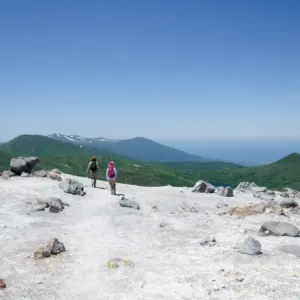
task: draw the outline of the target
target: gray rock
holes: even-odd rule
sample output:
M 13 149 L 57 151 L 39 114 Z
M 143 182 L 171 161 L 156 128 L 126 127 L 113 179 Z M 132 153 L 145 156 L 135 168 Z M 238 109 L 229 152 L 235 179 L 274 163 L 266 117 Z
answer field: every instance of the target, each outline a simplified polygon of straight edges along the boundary
M 47 172 L 45 170 L 41 170 L 34 173 L 35 178 L 36 177 L 47 177 Z
M 49 172 L 57 174 L 61 175 L 63 173 L 61 171 L 57 169 L 54 169 Z
M 2 173 L 2 177 L 7 177 L 7 178 L 15 176 L 16 174 L 10 171 L 11 170 L 7 170 Z
M 231 187 L 218 187 L 217 189 L 216 187 L 215 193 L 221 196 L 228 197 L 233 197 L 234 195 L 233 196 L 233 191 Z
M 22 172 L 31 174 L 33 169 L 40 161 L 40 159 L 36 157 L 19 157 L 17 158 L 12 158 L 10 162 L 10 171 L 20 176 L 22 173 Z
M 285 245 L 280 248 L 281 251 L 285 253 L 292 254 L 300 258 L 300 246 L 298 245 Z
M 216 206 L 218 208 L 227 208 L 228 206 L 228 204 L 224 202 L 218 202 Z
M 87 193 L 84 192 L 84 187 L 81 183 L 74 179 L 73 179 L 68 178 L 60 182 L 60 188 L 66 193 L 83 196 Z
M 260 242 L 253 238 L 254 237 L 248 236 L 240 246 L 238 251 L 241 253 L 251 255 L 258 255 L 262 254 L 261 250 L 261 246 Z
M 255 186 L 257 187 L 252 186 L 251 189 L 252 192 L 255 193 L 262 193 L 267 192 L 267 188 L 265 187 L 261 187 Z
M 248 182 L 241 182 L 235 189 L 236 192 L 244 192 L 251 191 L 252 187 L 253 188 L 258 186 L 253 182 L 252 183 Z
M 280 202 L 279 205 L 283 208 L 294 208 L 298 207 L 298 203 L 293 199 L 289 198 L 290 199 L 286 199 Z
M 216 238 L 214 237 L 207 237 L 203 239 L 200 243 L 201 246 L 205 246 L 208 245 L 212 247 L 212 246 L 216 245 Z
M 194 186 L 192 190 L 192 192 L 207 193 L 214 193 L 215 189 L 215 187 L 209 183 L 206 182 L 202 180 L 199 180 Z
M 53 213 L 56 213 L 62 211 L 67 204 L 62 202 L 60 198 L 56 197 L 48 197 L 44 199 L 40 198 L 38 198 L 37 203 L 34 207 L 40 207 L 40 208 L 44 207 L 44 209 L 49 207 L 49 211 Z
M 56 206 L 50 206 L 49 208 L 49 212 L 54 213 L 58 213 L 60 211 L 58 207 Z
M 266 192 L 256 192 L 252 194 L 254 195 L 253 196 L 262 200 L 269 202 L 274 201 L 274 196 L 271 195 Z
M 272 221 L 268 221 L 263 224 L 260 229 L 259 232 L 261 235 L 265 235 L 284 236 L 299 237 L 300 235 L 300 230 L 294 225 L 290 223 L 286 222 Z
M 164 228 L 162 227 L 167 227 L 169 224 L 167 222 L 163 221 L 161 223 L 160 221 L 159 227 Z
M 132 208 L 139 210 L 140 209 L 139 204 L 135 201 L 127 199 L 126 199 L 124 195 L 122 195 L 119 200 L 119 204 L 121 207 L 125 207 Z
M 57 181 L 62 181 L 62 179 L 61 175 L 57 174 L 58 173 L 48 172 L 47 177 Z
M 62 252 L 66 251 L 64 244 L 57 239 L 59 238 L 51 238 L 48 243 L 47 246 L 51 255 L 56 255 Z
M 46 207 L 47 209 L 48 205 L 46 203 L 44 204 L 36 204 L 33 208 L 34 211 L 44 211 Z

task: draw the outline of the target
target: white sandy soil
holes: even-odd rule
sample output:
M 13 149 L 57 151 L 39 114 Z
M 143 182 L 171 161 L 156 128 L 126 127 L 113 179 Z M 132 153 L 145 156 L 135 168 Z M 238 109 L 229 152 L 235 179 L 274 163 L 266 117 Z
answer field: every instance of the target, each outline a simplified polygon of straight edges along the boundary
M 300 217 L 294 214 L 290 219 L 272 214 L 265 214 L 243 218 L 232 217 L 228 215 L 219 216 L 217 212 L 223 211 L 215 206 L 220 201 L 233 205 L 260 201 L 249 194 L 241 194 L 231 198 L 225 198 L 217 195 L 192 193 L 188 188 L 161 187 L 153 188 L 117 184 L 117 193 L 124 193 L 127 198 L 139 201 L 141 210 L 120 207 L 118 203 L 119 197 L 110 195 L 105 182 L 98 181 L 98 188 L 92 189 L 90 179 L 64 175 L 77 179 L 86 185 L 87 196 L 83 197 L 66 194 L 59 188 L 59 183 L 48 178 L 16 177 L 0 181 L 0 277 L 6 282 L 7 288 L 0 291 L 0 299 L 15 300 L 23 299 L 34 300 L 66 299 L 71 300 L 138 300 L 163 299 L 167 300 L 210 299 L 277 300 L 275 299 L 300 300 L 300 258 L 280 251 L 280 246 L 293 244 L 300 245 L 300 238 L 284 237 L 262 237 L 257 234 L 261 224 L 268 220 L 277 220 L 288 221 L 299 227 Z M 57 196 L 71 205 L 59 213 L 51 213 L 47 210 L 39 212 L 31 211 L 37 197 Z M 47 242 L 50 237 L 56 237 L 64 243 L 67 251 L 58 255 L 38 260 L 33 259 L 34 250 Z M 238 253 L 236 248 L 249 234 L 261 242 L 263 255 L 254 257 Z M 108 269 L 107 264 L 108 260 L 116 257 L 133 260 L 134 267 L 121 267 L 117 269 Z M 214 236 L 217 242 L 214 247 L 200 245 L 200 241 L 207 236 Z M 198 212 L 183 211 L 182 205 L 192 205 Z M 162 222 L 168 223 L 165 227 L 158 226 Z M 158 207 L 156 212 L 152 206 Z

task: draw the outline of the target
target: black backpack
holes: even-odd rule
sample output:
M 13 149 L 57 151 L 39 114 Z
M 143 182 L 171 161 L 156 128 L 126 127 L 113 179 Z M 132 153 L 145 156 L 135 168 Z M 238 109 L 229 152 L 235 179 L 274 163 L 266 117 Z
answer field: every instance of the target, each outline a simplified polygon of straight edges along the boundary
M 97 163 L 95 161 L 91 161 L 90 168 L 91 171 L 97 171 Z

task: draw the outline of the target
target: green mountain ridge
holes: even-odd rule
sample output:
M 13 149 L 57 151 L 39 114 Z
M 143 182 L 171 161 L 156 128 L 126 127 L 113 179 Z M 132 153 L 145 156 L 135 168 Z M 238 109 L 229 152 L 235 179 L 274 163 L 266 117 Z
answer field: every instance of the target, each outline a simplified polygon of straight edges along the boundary
M 62 172 L 76 175 L 85 176 L 86 167 L 92 155 L 96 155 L 100 164 L 100 168 L 99 179 L 104 179 L 104 174 L 108 161 L 112 159 L 115 161 L 119 171 L 119 181 L 124 183 L 147 186 L 159 186 L 163 185 L 184 186 L 193 186 L 196 181 L 202 179 L 217 185 L 221 184 L 235 186 L 242 181 L 255 181 L 258 185 L 279 190 L 287 186 L 300 191 L 300 154 L 293 153 L 273 163 L 254 167 L 242 167 L 235 164 L 220 162 L 184 162 L 150 163 L 142 162 L 117 155 L 109 150 L 87 148 L 41 136 L 24 135 L 14 139 L 11 141 L 0 146 L 0 171 L 8 169 L 10 157 L 21 156 L 38 156 L 42 159 L 37 169 L 46 169 L 59 168 Z

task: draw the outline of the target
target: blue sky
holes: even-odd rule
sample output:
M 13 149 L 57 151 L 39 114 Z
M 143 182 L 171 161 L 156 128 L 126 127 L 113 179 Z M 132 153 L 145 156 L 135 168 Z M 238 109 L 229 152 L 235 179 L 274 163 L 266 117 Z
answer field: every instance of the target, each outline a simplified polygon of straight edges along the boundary
M 25 133 L 49 134 L 54 132 L 114 138 L 123 138 L 143 136 L 155 139 L 182 139 L 277 136 L 299 136 L 300 120 L 300 19 L 300 2 L 269 0 L 238 1 L 162 0 L 62 1 L 13 0 L 2 2 L 0 12 L 0 80 L 1 122 L 0 141 Z

